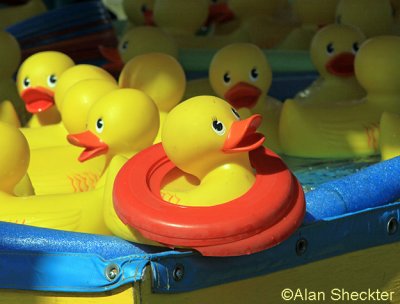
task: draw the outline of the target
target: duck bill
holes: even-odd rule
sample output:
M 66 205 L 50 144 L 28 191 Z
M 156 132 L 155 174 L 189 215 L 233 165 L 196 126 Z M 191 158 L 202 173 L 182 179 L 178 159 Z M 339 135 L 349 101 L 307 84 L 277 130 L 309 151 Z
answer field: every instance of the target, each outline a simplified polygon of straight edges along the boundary
M 78 158 L 79 161 L 82 162 L 107 153 L 108 149 L 108 145 L 106 144 L 98 137 L 90 131 L 86 131 L 81 133 L 75 134 L 71 134 L 67 135 L 67 139 L 71 144 L 76 146 L 85 148 Z
M 255 106 L 262 92 L 259 88 L 250 84 L 243 82 L 239 82 L 231 88 L 225 93 L 224 97 L 233 107 L 237 109 L 244 108 L 251 108 Z
M 45 111 L 55 105 L 54 98 L 54 92 L 46 88 L 40 87 L 35 87 L 33 88 L 28 88 L 21 92 L 21 97 L 25 103 L 26 110 L 32 114 L 36 114 Z
M 235 16 L 233 12 L 232 11 L 226 3 L 222 3 L 218 4 L 214 4 L 209 6 L 209 16 L 207 21 L 207 25 L 214 23 L 218 24 L 227 22 L 233 20 Z
M 264 135 L 256 132 L 262 121 L 262 115 L 256 114 L 244 120 L 235 121 L 232 125 L 223 146 L 222 151 L 226 153 L 245 152 L 251 151 L 256 149 L 262 145 L 265 139 Z
M 331 74 L 340 77 L 349 77 L 354 76 L 354 67 L 355 55 L 349 52 L 344 52 L 346 53 L 341 53 L 335 56 L 329 61 L 327 62 L 326 67 L 327 71 Z
M 124 64 L 118 50 L 118 48 L 114 47 L 110 47 L 102 46 L 103 45 L 99 46 L 99 51 L 101 54 L 109 63 L 105 64 L 104 67 L 105 69 L 113 71 L 120 71 L 123 67 Z
M 147 10 L 143 13 L 145 21 L 145 25 L 150 26 L 155 26 L 154 20 L 153 17 L 153 10 Z

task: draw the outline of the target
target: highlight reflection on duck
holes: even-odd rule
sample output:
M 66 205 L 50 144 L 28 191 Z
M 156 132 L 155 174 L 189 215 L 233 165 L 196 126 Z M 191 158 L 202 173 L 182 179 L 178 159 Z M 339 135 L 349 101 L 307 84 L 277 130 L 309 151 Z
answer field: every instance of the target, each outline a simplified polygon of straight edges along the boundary
M 367 93 L 365 98 L 341 104 L 310 106 L 305 106 L 295 101 L 289 100 L 284 103 L 280 121 L 280 139 L 284 152 L 290 155 L 305 157 L 334 158 L 349 158 L 357 156 L 373 155 L 379 153 L 379 136 L 378 129 L 379 121 L 383 112 L 400 113 L 400 107 L 398 101 L 400 97 L 400 38 L 396 36 L 379 36 L 366 41 L 361 47 L 356 57 L 355 64 L 355 73 L 358 81 Z
M 252 114 L 261 114 L 264 119 L 260 129 L 262 133 L 266 135 L 266 145 L 276 152 L 280 152 L 280 147 L 278 137 L 278 125 L 281 106 L 281 102 L 266 95 L 272 82 L 272 72 L 269 64 L 263 52 L 256 45 L 247 43 L 238 43 L 232 44 L 221 49 L 215 54 L 210 65 L 209 74 L 210 84 L 218 96 L 228 101 L 240 114 L 244 118 L 248 117 Z
M 332 24 L 321 29 L 313 38 L 310 49 L 311 58 L 320 76 L 312 85 L 297 94 L 294 99 L 300 102 L 310 104 L 329 104 L 337 102 L 344 102 L 347 100 L 359 99 L 365 96 L 365 91 L 359 84 L 354 74 L 354 62 L 356 54 L 364 41 L 365 37 L 359 30 L 351 26 Z

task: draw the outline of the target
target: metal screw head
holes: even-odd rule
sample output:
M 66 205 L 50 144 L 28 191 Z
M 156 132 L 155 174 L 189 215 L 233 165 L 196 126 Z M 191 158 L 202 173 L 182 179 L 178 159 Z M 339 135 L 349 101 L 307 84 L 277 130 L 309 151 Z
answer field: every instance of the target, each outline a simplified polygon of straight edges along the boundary
M 120 271 L 119 266 L 115 264 L 111 264 L 107 266 L 105 270 L 105 275 L 107 279 L 107 280 L 112 281 L 117 277 Z
M 296 254 L 299 256 L 303 255 L 307 250 L 308 246 L 308 241 L 304 238 L 300 238 L 296 243 Z
M 177 264 L 174 269 L 172 275 L 174 280 L 177 281 L 181 281 L 183 279 L 184 275 L 184 266 L 181 264 Z
M 390 236 L 391 235 L 395 234 L 398 230 L 399 224 L 397 218 L 393 217 L 392 217 L 388 220 L 387 224 L 387 228 L 386 226 L 387 232 Z

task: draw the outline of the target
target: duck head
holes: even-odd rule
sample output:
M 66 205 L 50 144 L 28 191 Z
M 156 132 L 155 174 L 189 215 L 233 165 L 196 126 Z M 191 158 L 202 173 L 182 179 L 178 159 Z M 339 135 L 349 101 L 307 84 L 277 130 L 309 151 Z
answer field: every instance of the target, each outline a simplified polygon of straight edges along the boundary
M 90 109 L 98 99 L 110 92 L 119 88 L 115 81 L 111 81 L 104 79 L 89 79 L 85 80 L 82 80 L 75 84 L 67 91 L 63 100 L 63 104 L 61 113 L 62 121 L 69 134 L 79 133 L 86 130 L 87 116 Z
M 262 50 L 253 44 L 247 43 L 236 43 L 227 46 L 219 50 L 214 56 L 210 65 L 209 74 L 210 83 L 217 95 L 226 100 L 236 109 L 245 108 L 253 108 L 261 97 L 265 96 L 272 82 L 272 72 L 269 64 Z
M 357 29 L 351 26 L 332 24 L 319 30 L 313 38 L 311 43 L 310 52 L 312 61 L 320 74 L 323 78 L 342 77 L 340 78 L 354 77 L 354 64 L 355 56 L 366 37 Z
M 1 44 L 0 53 L 0 79 L 4 79 L 8 78 L 9 79 L 13 77 L 13 75 L 17 69 L 21 59 L 21 51 L 18 43 L 16 39 L 10 34 L 4 31 L 0 31 L 0 46 Z
M 386 108 L 385 110 L 399 113 L 400 82 L 400 37 L 396 36 L 379 36 L 367 40 L 362 46 L 356 57 L 355 64 L 355 73 L 357 79 L 367 92 L 367 96 L 373 95 L 382 97 L 376 101 L 380 101 L 380 106 L 385 107 L 382 96 L 394 96 L 393 104 L 394 108 Z M 373 100 L 369 98 L 369 101 Z
M 182 67 L 176 59 L 166 54 L 160 53 L 150 53 L 137 56 L 130 60 L 124 67 L 119 78 L 119 86 L 123 88 L 131 88 L 138 89 L 144 92 L 152 98 L 161 112 L 168 112 L 177 104 L 181 101 L 185 90 L 186 82 L 185 75 Z
M 337 6 L 336 13 L 336 22 L 340 24 L 346 24 L 354 26 L 360 29 L 366 36 L 368 38 L 380 35 L 389 35 L 392 30 L 394 22 L 393 10 L 391 6 L 390 0 L 340 0 Z
M 87 121 L 87 130 L 83 132 L 75 134 L 70 134 L 66 137 L 70 143 L 85 149 L 78 158 L 82 162 L 100 155 L 106 154 L 109 159 L 118 154 L 132 154 L 145 148 L 151 145 L 158 131 L 159 125 L 159 117 L 157 108 L 151 98 L 141 91 L 134 89 L 118 89 L 110 92 L 99 99 L 89 111 Z
M 293 0 L 292 5 L 293 11 L 297 19 L 304 25 L 309 25 L 317 27 L 321 27 L 334 22 L 335 18 L 336 7 L 339 0 Z
M 154 21 L 157 25 L 167 32 L 174 35 L 194 35 L 205 23 L 208 17 L 209 9 L 209 4 L 208 0 L 176 0 L 172 1 L 168 0 L 156 0 L 154 6 Z
M 27 111 L 34 114 L 45 111 L 55 105 L 54 96 L 54 91 L 57 86 L 59 78 L 66 70 L 74 65 L 73 59 L 62 53 L 53 51 L 47 51 L 38 53 L 37 53 L 27 58 L 21 65 L 17 74 L 17 86 L 20 96 L 24 100 Z
M 73 86 L 79 82 L 85 80 L 90 79 L 94 79 L 105 80 L 111 83 L 117 84 L 114 77 L 106 71 L 96 66 L 85 64 L 80 64 L 72 67 L 65 71 L 61 76 L 58 81 L 57 87 L 55 89 L 54 98 L 56 104 L 61 113 L 63 110 L 63 106 L 64 98 L 68 90 Z
M 153 12 L 154 0 L 123 0 L 123 8 L 126 15 L 128 19 L 132 24 L 137 25 L 154 25 L 153 16 Z
M 234 162 L 244 164 L 249 162 L 248 152 L 261 146 L 264 140 L 264 136 L 256 131 L 262 120 L 260 115 L 254 115 L 247 119 L 241 120 L 236 110 L 227 102 L 217 97 L 211 96 L 198 96 L 190 99 L 180 104 L 169 113 L 166 119 L 162 132 L 162 144 L 166 153 L 172 162 L 180 169 L 201 179 L 215 168 Z

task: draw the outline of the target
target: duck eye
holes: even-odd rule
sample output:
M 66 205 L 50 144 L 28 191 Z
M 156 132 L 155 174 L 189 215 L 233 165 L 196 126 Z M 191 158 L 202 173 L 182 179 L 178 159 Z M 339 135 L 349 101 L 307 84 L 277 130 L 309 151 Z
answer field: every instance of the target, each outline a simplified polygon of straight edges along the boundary
M 223 75 L 223 80 L 226 85 L 229 85 L 231 81 L 231 78 L 228 72 Z
M 141 7 L 141 12 L 143 13 L 147 12 L 148 8 L 147 10 L 147 5 L 145 4 L 144 3 Z
M 23 81 L 23 88 L 28 88 L 30 86 L 31 82 L 29 78 L 27 77 L 25 77 Z
M 240 116 L 236 109 L 232 108 L 231 107 L 232 112 L 234 115 L 236 119 L 240 120 Z
M 356 43 L 353 43 L 352 48 L 353 53 L 357 53 L 359 49 L 359 45 L 358 42 L 354 42 Z
M 53 74 L 49 76 L 47 82 L 49 87 L 54 88 L 56 85 L 57 81 L 57 77 Z
M 124 51 L 128 48 L 129 41 L 124 41 L 121 46 L 121 50 Z
M 96 122 L 96 129 L 97 133 L 102 133 L 104 129 L 104 123 L 102 118 L 99 118 Z
M 259 73 L 258 75 L 258 70 L 255 68 L 253 68 L 250 73 L 250 79 L 251 81 L 255 81 L 258 79 Z
M 334 49 L 333 43 L 329 43 L 326 47 L 326 50 L 329 55 L 333 54 L 335 50 Z
M 224 125 L 221 121 L 218 121 L 215 117 L 212 122 L 212 126 L 213 130 L 217 135 L 221 136 L 225 134 L 226 129 Z

